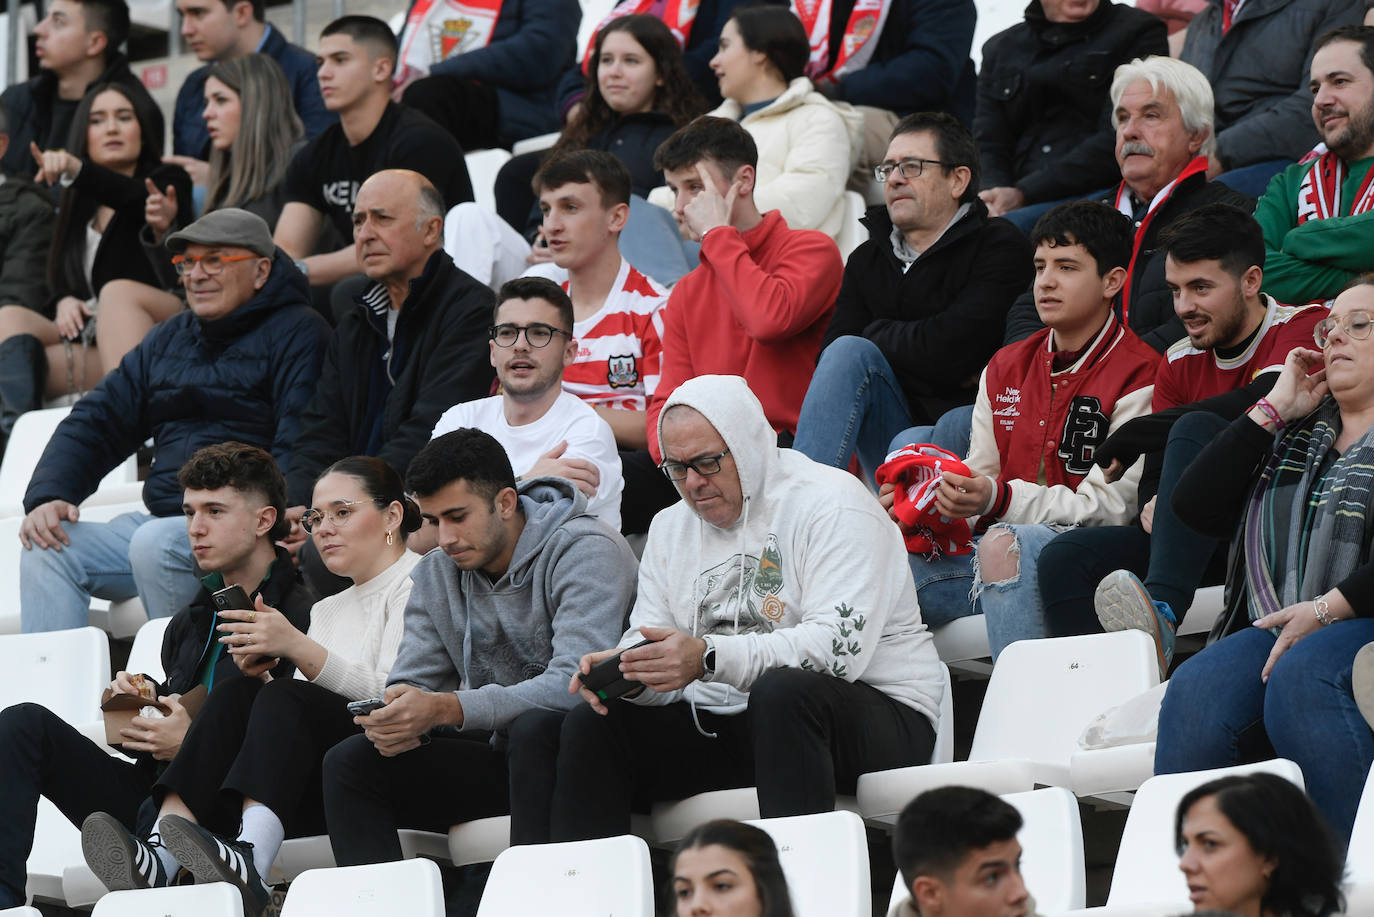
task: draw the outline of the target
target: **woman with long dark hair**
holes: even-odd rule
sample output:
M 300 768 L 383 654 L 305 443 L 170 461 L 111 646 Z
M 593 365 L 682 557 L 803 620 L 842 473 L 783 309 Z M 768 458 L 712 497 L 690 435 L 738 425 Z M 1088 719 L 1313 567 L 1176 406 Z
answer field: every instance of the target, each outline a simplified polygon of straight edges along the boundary
M 788 888 L 778 857 L 778 851 L 770 835 L 761 829 L 738 821 L 720 819 L 704 823 L 691 830 L 681 842 L 671 864 L 673 906 L 666 909 L 680 917 L 709 913 L 715 917 L 792 917 L 793 911 Z

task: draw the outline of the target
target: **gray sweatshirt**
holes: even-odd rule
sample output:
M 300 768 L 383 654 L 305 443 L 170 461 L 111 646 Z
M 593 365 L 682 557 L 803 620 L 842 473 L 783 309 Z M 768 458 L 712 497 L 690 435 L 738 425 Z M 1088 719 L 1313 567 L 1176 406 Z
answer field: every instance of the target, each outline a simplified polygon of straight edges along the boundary
M 388 683 L 408 683 L 429 691 L 455 690 L 464 710 L 464 730 L 501 730 L 529 709 L 568 710 L 579 701 L 567 688 L 581 656 L 615 645 L 634 602 L 637 562 L 622 536 L 586 511 L 586 499 L 569 481 L 543 476 L 523 481 L 519 489 L 525 523 L 507 572 L 493 584 L 483 571 L 463 571 L 439 548 L 427 553 L 411 574 L 413 585 L 404 619 L 404 635 Z

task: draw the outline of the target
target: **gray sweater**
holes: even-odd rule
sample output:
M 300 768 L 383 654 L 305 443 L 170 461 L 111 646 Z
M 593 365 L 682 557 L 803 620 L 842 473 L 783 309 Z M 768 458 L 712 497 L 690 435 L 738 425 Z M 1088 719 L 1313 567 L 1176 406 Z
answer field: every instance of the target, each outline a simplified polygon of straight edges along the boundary
M 440 548 L 427 553 L 411 574 L 413 586 L 405 612 L 404 634 L 388 683 L 408 683 L 429 691 L 455 690 L 464 711 L 463 730 L 503 730 L 520 714 L 531 709 L 569 710 L 578 700 L 567 688 L 582 655 L 615 646 L 634 603 L 637 562 L 621 535 L 585 511 L 586 499 L 568 480 L 536 477 L 520 484 L 520 505 L 526 520 L 507 572 L 494 583 L 481 571 L 462 571 Z

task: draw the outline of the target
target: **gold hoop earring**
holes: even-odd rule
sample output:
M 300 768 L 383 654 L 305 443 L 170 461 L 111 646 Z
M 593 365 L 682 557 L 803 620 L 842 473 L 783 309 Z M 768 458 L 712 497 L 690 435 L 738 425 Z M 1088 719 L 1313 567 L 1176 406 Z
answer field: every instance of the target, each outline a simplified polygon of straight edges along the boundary
M 394 537 L 392 532 L 389 529 L 386 533 L 386 543 L 388 546 L 393 545 L 394 541 Z

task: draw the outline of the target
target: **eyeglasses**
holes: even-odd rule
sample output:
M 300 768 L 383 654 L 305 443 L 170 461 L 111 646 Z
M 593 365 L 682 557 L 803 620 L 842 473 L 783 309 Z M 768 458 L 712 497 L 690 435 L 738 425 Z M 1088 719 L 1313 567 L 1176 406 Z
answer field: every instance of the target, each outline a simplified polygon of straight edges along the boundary
M 671 461 L 666 461 L 658 466 L 668 479 L 675 482 L 685 480 L 689 469 L 696 471 L 698 475 L 707 476 L 719 473 L 722 467 L 721 460 L 730 453 L 729 448 L 717 454 L 705 456 L 687 462 Z
M 950 164 L 935 160 L 916 158 L 905 158 L 898 162 L 885 161 L 874 166 L 873 171 L 875 179 L 881 183 L 886 183 L 894 170 L 898 171 L 904 179 L 911 181 L 922 176 L 926 164 L 946 167 Z
M 185 277 L 193 271 L 196 265 L 200 265 L 207 276 L 216 276 L 223 272 L 226 263 L 241 261 L 263 257 L 253 253 L 237 255 L 230 255 L 208 254 L 198 257 L 186 255 L 176 255 L 171 260 L 179 277 Z
M 369 503 L 365 500 L 343 502 L 336 505 L 331 509 L 323 510 L 312 508 L 306 511 L 301 518 L 301 525 L 307 533 L 313 533 L 326 519 L 335 529 L 343 529 L 355 514 L 352 507 Z
M 490 337 L 500 347 L 511 347 L 515 345 L 522 331 L 530 347 L 542 348 L 548 345 L 555 334 L 562 334 L 570 338 L 572 333 L 541 323 L 534 323 L 527 325 L 503 324 L 491 326 L 489 330 Z
M 1353 340 L 1363 340 L 1369 338 L 1374 320 L 1369 312 L 1361 310 L 1348 313 L 1341 317 L 1327 317 L 1315 324 L 1313 334 L 1315 343 L 1319 349 L 1325 349 L 1329 343 L 1332 333 L 1339 327 L 1344 334 Z

